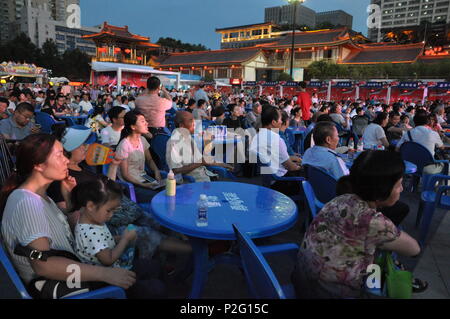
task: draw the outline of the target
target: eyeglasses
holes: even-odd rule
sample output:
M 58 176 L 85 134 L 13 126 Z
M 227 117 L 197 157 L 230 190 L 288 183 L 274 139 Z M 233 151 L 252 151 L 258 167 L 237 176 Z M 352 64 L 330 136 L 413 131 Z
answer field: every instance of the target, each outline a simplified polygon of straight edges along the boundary
M 18 112 L 17 114 L 23 117 L 25 120 L 30 121 L 33 119 L 34 119 L 34 115 L 29 116 L 25 116 L 22 112 Z

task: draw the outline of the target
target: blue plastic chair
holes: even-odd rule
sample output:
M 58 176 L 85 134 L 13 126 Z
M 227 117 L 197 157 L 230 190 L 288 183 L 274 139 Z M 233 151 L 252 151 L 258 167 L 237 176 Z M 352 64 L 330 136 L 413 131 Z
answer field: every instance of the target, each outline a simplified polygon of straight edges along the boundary
M 302 184 L 302 188 L 306 202 L 310 212 L 310 216 L 311 220 L 315 218 L 317 214 L 320 209 L 317 205 L 317 200 L 313 189 L 311 185 L 308 181 L 303 181 Z M 309 219 L 306 219 L 306 225 L 304 226 L 308 227 L 309 223 Z
M 275 275 L 264 257 L 266 255 L 272 255 L 286 253 L 290 254 L 294 261 L 299 248 L 298 245 L 292 243 L 257 247 L 253 242 L 248 235 L 240 231 L 237 225 L 233 224 L 234 231 L 240 251 L 240 255 L 245 276 L 251 296 L 256 299 L 291 299 L 295 298 L 295 292 L 292 285 L 281 286 Z
M 321 168 L 309 165 L 304 165 L 306 172 L 307 180 L 311 185 L 314 191 L 316 198 L 316 207 L 320 209 L 328 202 L 336 197 L 336 192 L 337 180 Z
M 116 182 L 122 185 L 127 189 L 128 189 L 128 193 L 130 200 L 131 200 L 136 203 L 137 203 L 137 201 L 135 193 L 134 185 L 131 183 L 123 181 L 118 178 L 116 178 Z M 106 164 L 102 166 L 102 174 L 106 176 L 107 176 L 109 168 L 109 164 Z
M 36 112 L 35 115 L 35 119 L 36 123 L 41 125 L 41 132 L 43 133 L 52 134 L 52 125 L 57 124 L 64 124 L 67 122 L 63 121 L 57 121 L 52 118 L 48 113 L 42 112 Z
M 202 121 L 202 129 L 205 130 L 210 126 L 214 125 L 214 122 L 210 120 L 204 119 Z
M 421 196 L 419 207 L 416 220 L 416 228 L 420 224 L 419 244 L 423 246 L 425 243 L 426 239 L 434 212 L 436 208 L 450 210 L 450 196 L 444 195 L 450 190 L 450 186 L 440 186 L 435 192 L 435 186 L 437 182 L 450 180 L 450 176 L 439 174 L 431 175 L 427 182 L 424 186 L 424 191 L 422 191 Z
M 151 143 L 151 147 L 158 157 L 160 165 L 159 169 L 169 171 L 169 169 L 166 158 L 166 151 L 167 143 L 170 139 L 170 135 L 164 134 L 156 134 L 152 139 Z M 226 169 L 222 167 L 212 166 L 208 166 L 208 169 L 218 174 L 223 178 L 229 178 L 235 181 L 236 177 Z M 187 175 L 183 175 L 183 179 L 189 182 L 195 182 L 195 179 L 192 177 Z
M 17 290 L 20 295 L 22 299 L 32 299 L 32 298 L 27 291 L 22 281 L 14 268 L 12 263 L 9 258 L 7 253 L 3 247 L 3 243 L 0 239 L 0 264 L 5 270 L 8 275 L 10 280 Z M 103 288 L 69 297 L 63 299 L 127 299 L 124 291 L 122 288 L 113 286 L 108 286 Z
M 432 176 L 428 174 L 423 174 L 424 167 L 431 164 L 437 164 L 442 163 L 444 164 L 444 168 L 443 172 L 448 172 L 449 166 L 449 160 L 435 160 L 429 150 L 420 144 L 415 142 L 406 142 L 401 145 L 400 150 L 403 160 L 411 162 L 417 166 L 417 171 L 413 175 L 414 180 L 413 185 L 413 191 L 416 190 L 421 177 L 422 178 L 422 182 L 425 190 L 429 178 Z
M 301 182 L 305 181 L 305 178 L 301 177 L 280 177 L 275 174 L 261 174 L 261 168 L 264 167 L 270 167 L 270 163 L 266 163 L 261 160 L 260 158 L 260 154 L 256 154 L 257 158 L 257 166 L 259 170 L 260 174 L 262 178 L 262 186 L 269 188 L 274 182 L 281 181 L 287 182 L 288 181 L 293 181 L 301 183 Z M 291 196 L 290 198 L 295 201 L 299 201 L 303 200 L 303 198 L 302 194 L 298 194 L 300 195 Z
M 300 145 L 296 144 L 296 138 L 292 131 L 292 129 L 288 128 L 286 128 L 285 133 L 286 136 L 289 144 L 294 151 L 294 152 L 299 153 L 299 146 Z M 299 142 L 301 142 L 300 140 L 299 138 Z

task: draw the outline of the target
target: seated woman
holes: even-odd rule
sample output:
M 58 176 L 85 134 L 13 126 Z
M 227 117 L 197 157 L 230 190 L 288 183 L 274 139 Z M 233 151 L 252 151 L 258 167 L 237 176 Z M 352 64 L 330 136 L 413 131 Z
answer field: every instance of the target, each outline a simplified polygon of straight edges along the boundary
M 17 150 L 16 172 L 12 174 L 3 187 L 0 196 L 0 206 L 3 216 L 1 223 L 1 230 L 5 245 L 15 267 L 31 294 L 35 297 L 41 296 L 40 287 L 34 283 L 38 277 L 59 281 L 60 286 L 64 286 L 68 291 L 72 290 L 67 285 L 68 277 L 73 273 L 67 272 L 68 266 L 77 265 L 80 270 L 82 285 L 88 282 L 105 283 L 128 289 L 136 282 L 135 273 L 125 269 L 89 265 L 66 257 L 50 257 L 45 261 L 40 258 L 32 259 L 14 253 L 15 247 L 22 247 L 22 250 L 36 250 L 40 252 L 46 252 L 52 249 L 74 253 L 72 246 L 74 242 L 74 238 L 69 226 L 66 216 L 46 194 L 48 186 L 55 181 L 61 181 L 61 192 L 70 206 L 70 194 L 76 183 L 72 177 L 68 177 L 68 159 L 64 156 L 62 144 L 55 137 L 45 134 L 35 134 L 27 137 L 20 144 Z
M 120 205 L 114 215 L 108 222 L 108 226 L 113 234 L 121 234 L 128 224 L 135 224 L 138 238 L 136 246 L 141 257 L 146 258 L 151 258 L 155 253 L 158 247 L 162 250 L 177 252 L 186 252 L 190 251 L 190 247 L 172 238 L 166 236 L 160 232 L 160 225 L 149 215 L 145 214 L 143 210 L 135 203 L 125 196 L 121 196 Z M 57 132 L 63 142 L 64 153 L 69 160 L 68 168 L 69 176 L 73 177 L 77 184 L 98 180 L 98 176 L 87 168 L 83 163 L 86 158 L 86 146 L 95 139 L 89 129 L 79 126 L 67 128 L 63 133 Z M 53 182 L 50 186 L 47 192 L 60 209 L 68 209 L 67 202 L 61 192 L 61 182 Z M 80 215 L 79 212 L 73 212 L 68 217 L 70 225 L 74 228 L 78 221 Z M 117 167 L 120 163 L 115 161 L 111 165 L 107 176 L 114 180 L 116 175 Z
M 121 133 L 121 139 L 116 149 L 116 158 L 123 160 L 120 165 L 118 174 L 120 179 L 132 183 L 135 187 L 136 198 L 139 203 L 150 202 L 152 198 L 157 192 L 149 182 L 142 176 L 146 176 L 145 166 L 146 162 L 152 171 L 156 180 L 161 182 L 161 176 L 158 168 L 153 160 L 149 149 L 150 145 L 142 135 L 149 133 L 148 124 L 144 116 L 139 112 L 134 110 L 127 113 L 124 118 L 124 127 Z
M 361 154 L 355 161 L 350 171 L 349 180 L 353 194 L 347 194 L 339 196 L 327 203 L 313 221 L 306 232 L 302 247 L 299 251 L 296 268 L 292 274 L 292 278 L 298 298 L 361 298 L 368 297 L 365 284 L 367 275 L 367 267 L 375 262 L 375 254 L 378 249 L 390 251 L 406 256 L 416 256 L 421 252 L 417 241 L 396 227 L 391 220 L 379 212 L 379 208 L 391 206 L 397 202 L 403 189 L 402 182 L 404 171 L 404 164 L 399 153 L 382 151 L 368 151 Z
M 103 117 L 102 115 L 105 111 L 104 107 L 102 106 L 98 106 L 96 107 L 95 107 L 93 112 L 89 117 L 85 125 L 85 126 L 89 128 L 100 137 L 100 134 L 101 130 L 109 126 L 109 125 Z

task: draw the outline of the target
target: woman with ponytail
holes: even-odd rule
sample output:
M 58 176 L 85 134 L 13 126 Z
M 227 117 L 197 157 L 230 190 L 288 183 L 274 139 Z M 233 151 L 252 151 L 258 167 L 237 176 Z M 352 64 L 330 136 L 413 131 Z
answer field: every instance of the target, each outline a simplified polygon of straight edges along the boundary
M 116 150 L 116 158 L 122 159 L 119 169 L 119 178 L 135 185 L 135 189 L 136 197 L 138 202 L 149 202 L 156 193 L 152 188 L 152 184 L 147 181 L 143 176 L 146 175 L 145 164 L 147 163 L 154 175 L 153 177 L 158 181 L 161 181 L 161 175 L 155 163 L 152 158 L 149 148 L 149 144 L 143 135 L 148 134 L 148 124 L 144 116 L 139 112 L 134 110 L 127 113 L 124 118 L 124 127 L 121 133 L 121 138 Z
M 15 267 L 21 277 L 28 286 L 30 293 L 36 293 L 34 282 L 38 277 L 60 281 L 60 286 L 65 286 L 66 281 L 71 272 L 67 272 L 69 265 L 78 265 L 82 282 L 102 282 L 127 288 L 135 283 L 135 274 L 127 270 L 87 265 L 65 257 L 50 257 L 45 261 L 39 258 L 32 259 L 21 254 L 15 254 L 14 249 L 19 248 L 23 251 L 30 251 L 34 250 L 46 254 L 51 250 L 62 251 L 73 254 L 74 239 L 65 215 L 46 194 L 48 186 L 55 181 L 61 181 L 61 191 L 70 209 L 70 194 L 75 185 L 74 179 L 68 176 L 68 159 L 64 156 L 62 144 L 55 137 L 45 134 L 28 135 L 18 146 L 17 153 L 16 172 L 7 180 L 0 194 L 0 204 L 3 209 L 1 228 L 3 240 Z

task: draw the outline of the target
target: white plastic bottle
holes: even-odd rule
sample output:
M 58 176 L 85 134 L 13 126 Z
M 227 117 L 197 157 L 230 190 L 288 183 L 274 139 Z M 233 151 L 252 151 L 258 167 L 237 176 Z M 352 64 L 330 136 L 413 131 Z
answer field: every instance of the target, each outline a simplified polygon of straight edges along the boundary
M 349 151 L 350 150 L 354 150 L 355 148 L 354 142 L 353 138 L 350 138 L 350 140 L 348 144 Z
M 362 152 L 364 149 L 364 145 L 363 138 L 362 138 L 360 139 L 359 140 L 357 146 L 357 150 L 358 152 Z
M 169 196 L 175 196 L 176 194 L 176 182 L 174 174 L 172 170 L 170 170 L 167 176 L 166 185 L 166 195 Z
M 208 206 L 207 196 L 205 194 L 201 194 L 198 202 L 197 203 L 197 209 L 198 209 L 196 225 L 199 227 L 206 227 L 208 224 L 207 214 Z

